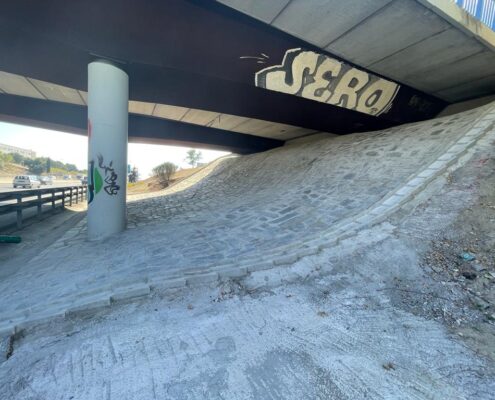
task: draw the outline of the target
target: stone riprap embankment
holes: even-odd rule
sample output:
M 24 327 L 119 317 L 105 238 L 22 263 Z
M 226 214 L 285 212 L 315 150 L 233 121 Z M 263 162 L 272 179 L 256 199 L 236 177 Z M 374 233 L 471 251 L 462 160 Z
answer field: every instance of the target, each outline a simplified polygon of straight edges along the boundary
M 492 132 L 495 106 L 489 105 L 482 108 L 451 116 L 379 131 L 310 141 L 248 156 L 227 158 L 183 182 L 179 186 L 152 196 L 143 196 L 128 205 L 128 231 L 101 242 L 86 242 L 84 221 L 79 224 L 17 271 L 0 282 L 0 329 L 9 330 L 16 325 L 18 330 L 33 322 L 105 306 L 114 301 L 146 295 L 156 286 L 162 288 L 201 284 L 227 277 L 241 277 L 252 271 L 293 263 L 302 257 L 315 254 L 323 248 L 336 245 L 340 239 L 351 236 L 362 227 L 379 222 L 424 188 L 427 183 L 453 163 L 482 136 Z

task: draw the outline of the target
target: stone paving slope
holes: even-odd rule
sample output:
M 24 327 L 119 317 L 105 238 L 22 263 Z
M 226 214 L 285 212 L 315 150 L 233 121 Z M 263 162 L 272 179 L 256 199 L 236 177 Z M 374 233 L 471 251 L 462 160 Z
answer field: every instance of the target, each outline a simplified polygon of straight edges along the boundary
M 166 282 L 173 278 L 178 285 L 199 283 L 218 279 L 219 266 L 228 275 L 244 274 L 255 265 L 262 267 L 294 261 L 293 256 L 278 258 L 289 250 L 310 243 L 326 242 L 346 231 L 357 229 L 360 223 L 372 223 L 370 216 L 378 216 L 397 207 L 446 165 L 461 154 L 492 126 L 494 105 L 490 106 L 439 119 L 397 127 L 382 131 L 357 134 L 288 146 L 263 153 L 224 160 L 202 181 L 182 191 L 130 203 L 128 209 L 130 230 L 102 242 L 86 242 L 85 225 L 81 223 L 19 270 L 17 274 L 0 282 L 0 322 L 6 327 L 26 320 L 47 317 L 83 307 L 105 305 L 113 298 L 125 297 L 125 286 L 132 288 L 126 294 L 149 292 L 149 283 Z M 311 246 L 296 255 L 303 256 L 305 251 L 316 251 Z M 208 272 L 195 278 L 196 271 Z M 242 266 L 248 259 L 250 268 Z

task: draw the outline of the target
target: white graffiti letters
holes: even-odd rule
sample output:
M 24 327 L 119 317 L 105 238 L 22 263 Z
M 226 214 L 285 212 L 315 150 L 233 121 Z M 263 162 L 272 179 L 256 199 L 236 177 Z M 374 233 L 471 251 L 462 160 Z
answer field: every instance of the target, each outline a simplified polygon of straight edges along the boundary
M 304 75 L 313 74 L 316 67 L 318 56 L 316 53 L 310 52 L 302 52 L 295 55 L 292 62 L 285 67 L 289 70 L 281 69 L 272 71 L 267 82 L 267 89 L 274 90 L 290 94 L 295 94 L 300 90 L 301 86 L 304 82 Z
M 256 86 L 271 90 L 294 95 L 338 106 L 376 116 L 386 112 L 390 109 L 393 101 L 399 89 L 399 85 L 395 83 L 357 69 L 330 57 L 310 51 L 305 51 L 301 49 L 291 49 L 286 52 L 282 64 L 265 68 L 256 73 L 255 82 Z
M 323 102 L 327 102 L 331 97 L 332 93 L 330 92 L 329 85 L 332 79 L 339 75 L 341 68 L 341 63 L 327 57 L 319 66 L 313 78 L 314 81 L 304 86 L 301 95 L 303 97 Z
M 335 89 L 335 93 L 329 101 L 332 104 L 351 109 L 355 109 L 358 103 L 358 92 L 362 90 L 365 85 L 369 82 L 369 78 L 368 74 L 362 71 L 352 68 L 342 75 Z

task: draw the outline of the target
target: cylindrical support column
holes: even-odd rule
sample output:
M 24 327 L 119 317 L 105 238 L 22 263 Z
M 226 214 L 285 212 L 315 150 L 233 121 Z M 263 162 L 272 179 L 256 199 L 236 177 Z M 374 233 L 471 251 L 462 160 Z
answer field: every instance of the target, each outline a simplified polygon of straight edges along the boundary
M 103 60 L 90 63 L 88 67 L 88 140 L 89 144 L 88 159 L 88 239 L 95 240 L 104 238 L 125 229 L 126 221 L 127 152 L 128 130 L 128 76 L 124 71 L 111 63 Z

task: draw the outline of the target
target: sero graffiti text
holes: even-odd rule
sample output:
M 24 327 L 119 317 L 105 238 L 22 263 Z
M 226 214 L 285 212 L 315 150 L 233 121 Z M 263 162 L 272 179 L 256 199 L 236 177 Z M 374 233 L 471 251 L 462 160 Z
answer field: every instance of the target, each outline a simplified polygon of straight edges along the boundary
M 256 86 L 342 107 L 375 116 L 385 113 L 390 109 L 400 87 L 398 84 L 384 79 L 352 67 L 328 56 L 311 51 L 306 51 L 299 48 L 288 50 L 285 54 L 282 64 L 265 68 L 256 73 L 255 80 Z

